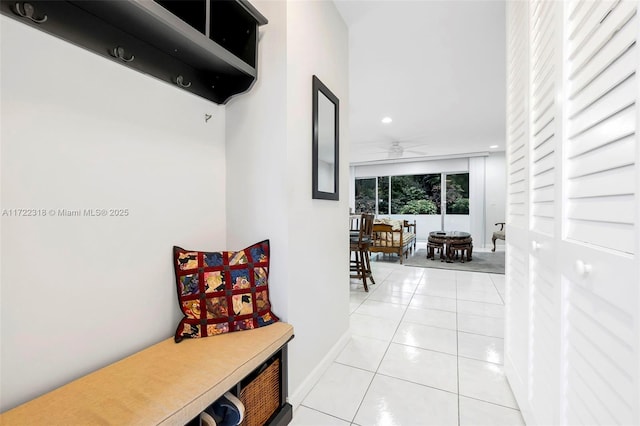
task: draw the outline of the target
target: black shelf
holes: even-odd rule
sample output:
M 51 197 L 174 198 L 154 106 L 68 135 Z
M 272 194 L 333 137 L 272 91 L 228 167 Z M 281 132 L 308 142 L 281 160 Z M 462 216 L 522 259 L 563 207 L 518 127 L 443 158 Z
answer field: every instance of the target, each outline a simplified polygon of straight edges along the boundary
M 217 103 L 224 104 L 233 96 L 249 89 L 257 77 L 256 65 L 258 25 L 266 23 L 266 19 L 249 4 L 244 1 L 204 0 L 172 1 L 125 0 L 105 1 L 44 1 L 40 0 L 24 2 L 0 0 L 0 12 L 15 19 L 105 57 Z M 224 11 L 226 16 L 220 30 L 214 29 L 206 10 Z M 228 48 L 222 46 L 208 36 L 213 29 L 215 34 L 222 32 Z M 20 15 L 26 11 L 24 4 L 33 6 L 35 20 Z M 35 22 L 45 17 L 45 22 Z M 223 15 L 218 14 L 217 23 Z
M 207 28 L 206 23 L 207 4 L 206 0 L 153 0 L 159 4 L 181 20 L 201 33 L 206 35 Z
M 210 27 L 209 38 L 238 57 L 251 66 L 255 67 L 257 44 L 257 27 L 251 16 L 245 12 L 241 4 L 233 1 L 218 1 L 211 3 L 210 12 Z M 236 20 L 229 20 L 228 16 L 235 16 Z

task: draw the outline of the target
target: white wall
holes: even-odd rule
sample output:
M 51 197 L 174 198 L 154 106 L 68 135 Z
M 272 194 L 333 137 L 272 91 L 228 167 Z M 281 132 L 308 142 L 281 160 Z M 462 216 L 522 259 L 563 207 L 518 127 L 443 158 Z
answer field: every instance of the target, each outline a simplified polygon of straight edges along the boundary
M 486 166 L 485 170 L 486 176 L 486 200 L 485 204 L 486 214 L 486 245 L 492 247 L 491 239 L 493 232 L 500 229 L 494 223 L 506 221 L 506 182 L 507 184 L 505 154 L 503 151 L 491 153 L 486 159 Z M 498 246 L 502 245 L 504 248 L 504 241 L 499 240 L 495 243 Z
M 469 159 L 469 223 L 470 232 L 473 237 L 474 246 L 482 248 L 485 244 L 485 225 L 486 221 L 485 190 L 485 179 L 486 175 L 485 164 L 485 157 L 474 157 Z M 451 215 L 454 217 L 458 215 Z
M 287 76 L 288 80 L 287 102 L 288 112 L 288 165 L 290 185 L 290 247 L 295 253 L 297 267 L 289 269 L 291 319 L 296 329 L 296 344 L 292 346 L 289 374 L 293 398 L 297 397 L 302 383 L 343 335 L 349 331 L 348 245 L 348 180 L 349 148 L 348 31 L 333 2 L 294 2 L 288 2 Z M 340 100 L 340 153 L 339 157 L 340 201 L 311 200 L 311 165 L 312 77 L 314 73 Z
M 282 1 L 252 2 L 270 22 L 260 29 L 260 47 L 258 61 L 258 78 L 251 91 L 233 99 L 226 105 L 227 162 L 234 165 L 227 168 L 227 246 L 231 249 L 239 249 L 268 238 L 271 244 L 270 295 L 274 313 L 284 320 L 288 320 L 287 268 L 289 264 L 288 229 L 286 206 L 288 194 L 286 169 L 287 125 L 285 96 L 287 80 L 286 65 L 286 3 Z
M 293 400 L 299 400 L 317 366 L 322 364 L 348 332 L 348 260 L 347 219 L 349 194 L 348 151 L 348 44 L 347 29 L 332 2 L 289 2 L 264 0 L 253 3 L 270 21 L 262 30 L 258 84 L 249 93 L 231 101 L 227 107 L 227 151 L 229 164 L 238 165 L 228 168 L 228 242 L 230 246 L 243 246 L 264 237 L 272 240 L 272 265 L 270 273 L 270 286 L 275 313 L 294 326 L 296 338 L 290 343 L 289 370 L 289 394 Z M 311 86 L 314 73 L 340 99 L 340 201 L 316 200 L 311 199 L 311 134 Z
M 172 245 L 198 249 L 224 248 L 226 242 L 224 108 L 97 56 L 0 15 L 2 45 L 1 56 L 1 197 L 2 209 L 129 209 L 127 217 L 2 217 L 1 326 L 1 393 L 0 412 L 174 334 L 179 316 L 172 265 Z M 204 113 L 214 116 L 205 124 Z

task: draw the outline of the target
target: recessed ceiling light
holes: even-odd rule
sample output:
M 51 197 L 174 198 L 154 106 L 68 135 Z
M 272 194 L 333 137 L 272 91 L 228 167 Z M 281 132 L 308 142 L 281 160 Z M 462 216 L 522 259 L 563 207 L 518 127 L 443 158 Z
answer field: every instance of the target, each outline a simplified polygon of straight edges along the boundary
M 388 124 L 392 122 L 393 121 L 392 118 L 387 116 L 387 117 L 382 118 L 381 122 L 385 124 Z
M 492 145 L 488 148 L 493 149 L 494 149 L 499 147 L 499 145 Z

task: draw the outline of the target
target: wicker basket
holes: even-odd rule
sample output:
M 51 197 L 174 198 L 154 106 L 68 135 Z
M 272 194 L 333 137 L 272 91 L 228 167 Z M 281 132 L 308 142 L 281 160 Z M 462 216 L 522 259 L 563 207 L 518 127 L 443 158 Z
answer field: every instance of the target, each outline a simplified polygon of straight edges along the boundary
M 245 408 L 244 421 L 240 424 L 243 426 L 263 426 L 276 411 L 279 407 L 280 403 L 279 372 L 280 361 L 277 359 L 272 363 L 252 381 L 240 391 L 239 397 Z

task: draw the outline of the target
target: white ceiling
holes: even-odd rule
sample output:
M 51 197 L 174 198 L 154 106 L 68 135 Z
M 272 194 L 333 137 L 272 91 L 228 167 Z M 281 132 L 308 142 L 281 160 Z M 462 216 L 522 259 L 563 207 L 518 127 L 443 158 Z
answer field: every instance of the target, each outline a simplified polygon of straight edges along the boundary
M 505 128 L 505 1 L 470 0 L 416 1 L 389 0 L 383 1 L 357 0 L 334 0 L 349 28 L 350 80 L 350 115 L 351 163 L 388 160 L 391 143 L 397 140 L 404 149 L 403 157 L 442 156 L 504 150 Z M 387 115 L 394 120 L 391 124 L 382 124 L 381 119 Z M 500 145 L 497 149 L 489 149 L 494 144 Z

